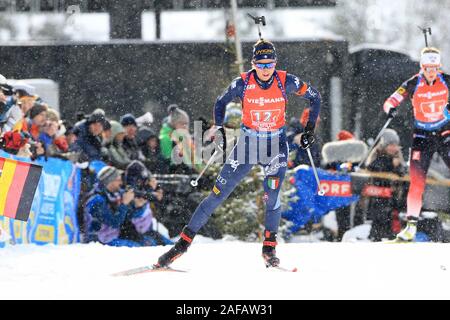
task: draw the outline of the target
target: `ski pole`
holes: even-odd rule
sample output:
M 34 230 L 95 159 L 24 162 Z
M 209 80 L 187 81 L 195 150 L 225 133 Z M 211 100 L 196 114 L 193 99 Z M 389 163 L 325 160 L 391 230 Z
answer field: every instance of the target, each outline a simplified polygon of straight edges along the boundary
M 325 193 L 321 188 L 321 186 L 317 171 L 317 170 L 314 163 L 311 152 L 309 147 L 307 148 L 306 149 L 311 165 L 316 181 L 316 182 L 318 186 L 318 195 L 320 196 L 324 196 L 325 194 Z
M 260 25 L 261 23 L 264 26 L 266 26 L 266 23 L 265 16 L 255 17 L 248 13 L 247 14 L 248 16 L 253 19 L 258 28 L 258 32 L 260 40 L 262 39 L 262 37 Z
M 214 161 L 219 153 L 223 151 L 223 150 L 220 145 L 217 145 L 217 149 L 208 161 L 206 165 L 194 181 L 192 179 L 190 183 L 192 187 L 197 187 L 199 179 L 201 178 L 207 169 Z
M 428 39 L 427 34 L 432 35 L 432 31 L 431 27 L 424 27 L 426 28 L 418 26 L 419 30 L 420 29 L 424 35 L 425 39 L 425 44 L 427 48 L 428 46 Z
M 367 159 L 372 151 L 376 146 L 383 135 L 384 131 L 386 130 L 393 118 L 391 116 L 386 122 L 384 126 L 378 135 L 369 151 L 368 151 L 366 155 L 361 161 L 358 165 L 358 168 L 361 169 L 364 163 Z

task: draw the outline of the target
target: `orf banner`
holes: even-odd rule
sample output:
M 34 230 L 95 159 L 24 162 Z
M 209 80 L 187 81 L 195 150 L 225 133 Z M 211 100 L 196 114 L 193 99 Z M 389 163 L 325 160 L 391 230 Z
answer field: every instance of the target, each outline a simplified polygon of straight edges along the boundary
M 45 243 L 64 244 L 79 242 L 79 232 L 76 214 L 78 201 L 80 190 L 81 176 L 80 171 L 69 161 L 53 158 L 48 158 L 48 160 L 40 159 L 34 162 L 42 167 L 42 174 L 32 203 L 28 222 L 24 222 L 3 217 L 0 217 L 0 228 L 4 235 L 3 239 L 8 239 L 7 243 L 17 244 L 26 243 L 47 244 Z M 0 150 L 0 157 L 7 156 L 11 158 L 13 156 L 4 153 Z M 0 237 L 0 248 L 2 244 L 2 237 Z
M 29 216 L 33 200 L 39 181 L 41 175 L 42 167 L 36 164 L 0 157 L 0 216 L 3 216 L 23 221 L 27 221 Z
M 326 192 L 324 196 L 317 195 L 318 187 L 312 169 L 305 166 L 298 169 L 294 175 L 294 183 L 296 191 L 289 203 L 290 209 L 282 213 L 282 217 L 294 224 L 289 228 L 292 233 L 296 232 L 310 221 L 319 222 L 320 218 L 329 212 L 338 208 L 347 206 L 359 200 L 359 196 L 352 195 L 351 180 L 350 175 L 333 173 L 318 168 L 318 173 L 321 184 L 321 189 Z

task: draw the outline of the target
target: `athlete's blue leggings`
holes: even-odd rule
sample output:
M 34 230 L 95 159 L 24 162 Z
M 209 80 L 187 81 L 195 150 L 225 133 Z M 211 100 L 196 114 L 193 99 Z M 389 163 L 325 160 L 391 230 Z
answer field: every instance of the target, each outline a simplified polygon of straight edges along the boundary
M 238 184 L 251 170 L 254 165 L 258 164 L 263 166 L 265 175 L 264 182 L 264 198 L 266 205 L 265 229 L 277 233 L 281 216 L 280 189 L 285 176 L 288 158 L 288 147 L 284 130 L 283 129 L 275 133 L 260 133 L 243 128 L 237 144 L 230 153 L 225 164 L 217 178 L 213 189 L 209 196 L 202 201 L 195 211 L 188 225 L 189 229 L 194 232 L 198 232 L 207 221 L 217 207 L 226 200 Z

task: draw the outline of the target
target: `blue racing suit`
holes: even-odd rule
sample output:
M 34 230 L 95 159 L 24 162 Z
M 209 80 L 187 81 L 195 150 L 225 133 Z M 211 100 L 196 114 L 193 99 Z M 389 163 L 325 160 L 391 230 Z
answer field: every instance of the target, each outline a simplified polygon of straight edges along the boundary
M 237 185 L 250 171 L 255 164 L 263 166 L 265 175 L 264 182 L 264 198 L 266 205 L 265 228 L 269 231 L 277 233 L 281 216 L 280 190 L 286 173 L 289 149 L 286 136 L 285 127 L 272 131 L 258 131 L 242 126 L 239 140 L 228 156 L 225 164 L 217 178 L 213 189 L 209 196 L 202 201 L 195 211 L 187 227 L 196 234 L 207 221 L 217 207 L 228 198 Z M 309 122 L 315 125 L 320 109 L 320 95 L 318 91 L 291 74 L 287 74 L 285 83 L 280 88 L 287 102 L 286 94 L 296 94 L 310 100 L 310 113 Z M 234 80 L 224 94 L 217 99 L 214 113 L 216 125 L 222 126 L 225 112 L 225 106 L 235 98 L 240 98 L 243 102 L 245 95 L 246 81 L 241 77 Z M 249 71 L 248 76 L 253 72 L 258 86 L 263 90 L 270 88 L 279 78 L 276 71 L 269 81 L 263 82 L 258 79 L 255 71 Z

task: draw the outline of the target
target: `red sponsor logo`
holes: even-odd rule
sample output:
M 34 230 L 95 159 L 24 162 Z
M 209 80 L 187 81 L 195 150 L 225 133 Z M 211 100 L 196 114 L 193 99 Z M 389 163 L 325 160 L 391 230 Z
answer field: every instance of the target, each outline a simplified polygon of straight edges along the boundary
M 325 191 L 325 196 L 336 197 L 347 197 L 352 196 L 351 183 L 352 182 L 340 181 L 330 181 L 322 180 L 321 183 L 321 190 Z
M 386 198 L 392 198 L 393 192 L 391 188 L 387 187 L 382 187 L 370 185 L 366 185 L 362 191 L 362 195 L 367 197 Z

